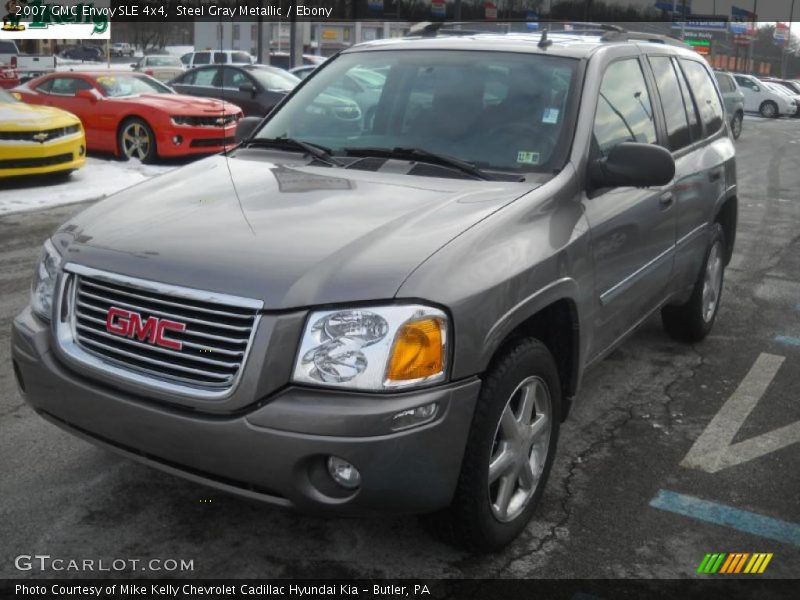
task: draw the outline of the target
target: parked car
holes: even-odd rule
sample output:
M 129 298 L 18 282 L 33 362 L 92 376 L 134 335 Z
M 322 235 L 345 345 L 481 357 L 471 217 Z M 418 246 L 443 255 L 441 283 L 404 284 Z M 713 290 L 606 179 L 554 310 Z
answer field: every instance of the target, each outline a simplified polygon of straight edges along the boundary
M 797 106 L 790 98 L 766 86 L 756 77 L 745 74 L 733 73 L 734 77 L 744 95 L 745 111 L 758 113 L 767 118 L 776 118 L 782 116 L 790 116 L 796 114 Z
M 123 57 L 124 56 L 133 57 L 135 53 L 135 49 L 133 45 L 129 43 L 119 42 L 115 42 L 110 45 L 110 54 L 113 56 Z
M 767 81 L 780 85 L 786 88 L 795 95 L 800 95 L 800 81 L 793 80 L 773 79 L 767 79 Z
M 770 89 L 778 93 L 787 97 L 790 101 L 794 103 L 795 111 L 791 116 L 800 116 L 800 95 L 789 88 L 779 84 L 780 83 L 765 80 L 764 85 Z
M 137 62 L 131 65 L 133 70 L 142 72 L 163 82 L 168 82 L 184 72 L 184 68 L 182 63 L 178 57 L 169 55 L 146 55 Z
M 714 77 L 703 57 L 681 46 L 628 40 L 627 36 L 524 35 L 437 36 L 435 30 L 423 36 L 362 44 L 346 49 L 294 91 L 267 119 L 247 117 L 237 124 L 238 147 L 125 190 L 73 217 L 46 242 L 29 306 L 13 321 L 12 369 L 22 395 L 38 414 L 64 429 L 127 457 L 233 493 L 287 508 L 330 513 L 423 512 L 434 530 L 473 551 L 495 550 L 509 543 L 526 527 L 540 500 L 554 460 L 561 422 L 568 417 L 583 374 L 658 311 L 668 334 L 696 343 L 712 330 L 720 305 L 725 267 L 734 251 L 737 208 L 735 151 Z M 384 95 L 371 126 L 319 108 L 331 89 L 355 70 L 367 68 L 385 74 Z
M 59 57 L 70 60 L 77 60 L 87 62 L 103 62 L 105 59 L 105 55 L 103 49 L 97 46 L 89 45 L 81 45 L 68 48 L 59 52 Z
M 740 137 L 743 125 L 744 105 L 744 94 L 740 89 L 734 77 L 730 74 L 725 72 L 715 71 L 715 75 L 720 89 L 728 117 L 732 135 L 736 140 Z
M 62 108 L 78 116 L 84 125 L 88 150 L 110 152 L 123 159 L 136 158 L 144 162 L 151 162 L 158 157 L 169 157 L 218 152 L 233 144 L 236 121 L 242 116 L 241 108 L 230 103 L 175 94 L 169 87 L 146 75 L 130 72 L 63 72 L 40 77 L 14 89 L 25 102 Z
M 291 67 L 291 56 L 289 52 L 275 51 L 271 51 L 269 57 L 270 66 L 278 67 L 288 71 Z M 317 66 L 325 62 L 328 59 L 326 57 L 309 54 L 302 54 L 302 64 L 304 65 Z
M 188 95 L 222 99 L 233 102 L 242 108 L 246 116 L 264 116 L 296 86 L 300 80 L 281 69 L 259 65 L 246 65 L 240 66 L 227 65 L 200 67 L 185 72 L 168 83 L 177 92 Z
M 19 52 L 15 42 L 12 40 L 0 40 L 0 65 L 4 65 L 8 69 L 15 70 L 21 81 L 43 74 L 54 71 L 56 64 L 56 59 L 54 55 L 30 55 Z
M 0 112 L 2 116 L 0 123 L 0 179 L 15 176 L 40 175 L 67 175 L 85 164 L 86 144 L 83 130 L 80 120 L 75 116 L 65 111 L 49 107 L 34 106 L 20 102 L 7 91 L 0 89 Z
M 318 65 L 304 65 L 296 67 L 287 70 L 292 74 L 299 78 L 300 80 L 304 79 L 309 75 L 316 69 Z
M 10 66 L 0 64 L 0 88 L 5 89 L 9 89 L 19 85 L 21 81 L 17 70 Z
M 199 66 L 217 64 L 227 64 L 242 65 L 253 64 L 256 60 L 248 53 L 243 51 L 221 50 L 214 51 L 208 50 L 185 53 L 179 58 L 186 68 L 191 68 Z

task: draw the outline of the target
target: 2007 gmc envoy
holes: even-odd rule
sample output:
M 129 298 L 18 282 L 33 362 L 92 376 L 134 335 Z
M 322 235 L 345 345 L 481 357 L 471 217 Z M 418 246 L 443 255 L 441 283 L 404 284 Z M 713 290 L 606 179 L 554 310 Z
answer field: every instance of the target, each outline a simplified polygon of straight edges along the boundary
M 676 43 L 620 31 L 598 32 L 447 35 L 430 27 L 415 37 L 366 43 L 342 52 L 305 80 L 266 118 L 238 122 L 239 146 L 133 187 L 89 207 L 59 228 L 45 244 L 28 307 L 13 321 L 13 364 L 22 395 L 40 415 L 72 433 L 147 464 L 232 493 L 303 511 L 347 513 L 418 512 L 450 541 L 478 552 L 499 549 L 517 536 L 533 515 L 553 462 L 561 423 L 568 415 L 584 372 L 657 310 L 669 335 L 696 342 L 709 333 L 719 308 L 724 268 L 732 256 L 737 216 L 734 148 L 714 76 L 702 57 Z

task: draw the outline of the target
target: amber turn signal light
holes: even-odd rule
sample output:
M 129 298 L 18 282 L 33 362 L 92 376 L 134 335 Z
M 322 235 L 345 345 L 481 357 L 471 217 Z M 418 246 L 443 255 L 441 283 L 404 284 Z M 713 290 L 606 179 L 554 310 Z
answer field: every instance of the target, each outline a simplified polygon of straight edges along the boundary
M 440 319 L 432 318 L 426 318 L 409 322 L 401 326 L 397 333 L 388 366 L 386 378 L 388 382 L 416 381 L 441 374 L 444 370 L 445 360 L 445 325 Z

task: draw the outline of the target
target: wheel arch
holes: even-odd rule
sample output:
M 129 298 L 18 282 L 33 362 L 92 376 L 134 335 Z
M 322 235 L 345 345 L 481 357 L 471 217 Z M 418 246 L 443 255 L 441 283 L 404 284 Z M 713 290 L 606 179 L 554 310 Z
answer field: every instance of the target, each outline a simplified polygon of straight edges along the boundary
M 576 394 L 580 379 L 580 326 L 578 310 L 575 295 L 562 293 L 567 289 L 573 290 L 576 285 L 574 281 L 568 279 L 568 282 L 548 288 L 556 293 L 546 293 L 548 289 L 518 306 L 493 327 L 486 339 L 487 356 L 486 369 L 490 368 L 501 357 L 508 347 L 520 338 L 533 337 L 541 341 L 553 355 L 558 369 L 563 400 L 562 421 L 568 416 L 572 396 Z
M 725 199 L 719 207 L 715 216 L 714 222 L 718 222 L 722 226 L 725 239 L 725 250 L 724 263 L 727 267 L 731 260 L 735 243 L 738 217 L 738 199 L 736 195 L 732 195 Z

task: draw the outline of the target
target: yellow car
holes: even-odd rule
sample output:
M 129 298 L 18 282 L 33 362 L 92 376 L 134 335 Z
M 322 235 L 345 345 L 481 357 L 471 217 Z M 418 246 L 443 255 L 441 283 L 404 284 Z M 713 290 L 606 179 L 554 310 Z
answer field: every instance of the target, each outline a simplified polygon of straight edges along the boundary
M 78 117 L 61 109 L 31 105 L 21 102 L 4 90 L 0 88 L 0 178 L 26 175 L 49 174 L 66 174 L 84 165 L 86 157 L 86 144 L 84 130 Z

